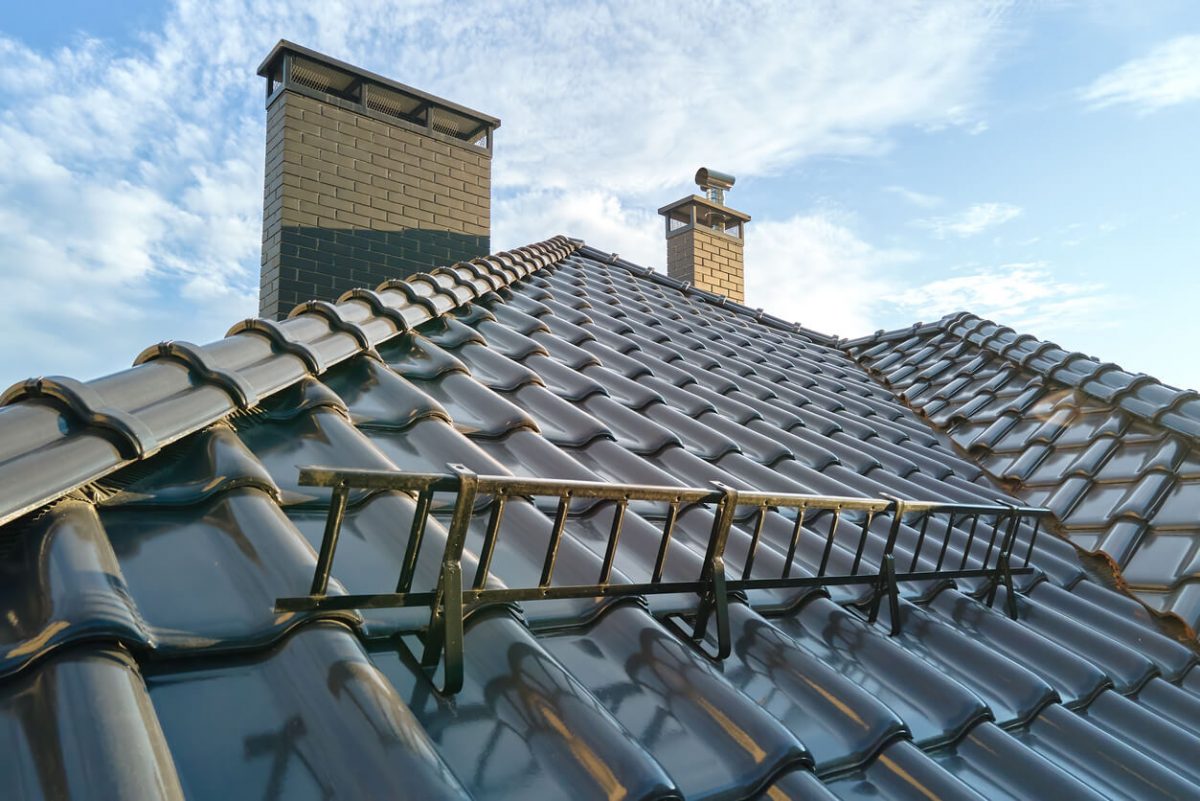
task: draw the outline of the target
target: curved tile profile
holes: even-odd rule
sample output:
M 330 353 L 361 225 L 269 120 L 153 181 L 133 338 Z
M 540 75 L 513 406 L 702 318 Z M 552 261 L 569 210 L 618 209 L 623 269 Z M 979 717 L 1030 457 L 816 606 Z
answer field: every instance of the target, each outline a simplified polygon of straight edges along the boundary
M 1097 553 L 1119 566 L 1123 580 L 1143 603 L 1183 624 L 1185 636 L 1194 640 L 1200 619 L 1200 421 L 1200 396 L 1058 347 L 963 312 L 934 323 L 842 343 L 865 368 L 953 440 L 998 482 L 1026 501 L 1053 508 L 1070 539 L 1082 549 Z
M 395 688 L 373 664 L 355 637 L 346 628 L 320 623 L 298 631 L 274 649 L 254 657 L 196 663 L 168 663 L 147 677 L 149 694 L 171 749 L 182 786 L 188 798 L 391 798 L 399 787 L 409 798 L 468 798 L 467 793 L 435 751 L 427 734 Z
M 7 798 L 61 800 L 116 798 L 144 801 L 183 801 L 185 796 L 176 771 L 175 756 L 167 743 L 137 667 L 128 654 L 106 647 L 81 646 L 58 653 L 4 685 L 0 697 L 0 745 L 4 793 Z
M 545 643 L 504 612 L 484 615 L 467 627 L 469 654 L 463 691 L 450 700 L 433 693 L 415 665 L 393 647 L 374 651 L 370 658 L 396 688 L 467 789 L 476 797 L 502 799 L 554 798 L 668 799 L 682 797 L 674 780 L 639 740 L 617 721 L 599 698 L 581 684 L 581 678 L 553 657 Z
M 543 243 L 299 307 L 284 323 L 242 322 L 226 340 L 203 347 L 171 342 L 146 350 L 133 370 L 81 386 L 62 381 L 20 386 L 0 412 L 0 731 L 0 776 L 19 776 L 16 797 L 297 798 L 911 799 L 1195 797 L 1200 675 L 1193 650 L 1163 634 L 1144 605 L 1097 582 L 1069 541 L 1045 530 L 1031 551 L 1035 572 L 1016 583 L 1016 621 L 974 580 L 906 583 L 899 609 L 900 634 L 889 637 L 890 612 L 868 623 L 859 588 L 758 591 L 731 603 L 732 655 L 714 662 L 662 619 L 695 612 L 695 597 L 542 601 L 470 608 L 466 621 L 464 690 L 443 696 L 415 657 L 428 609 L 277 614 L 274 599 L 308 592 L 325 526 L 329 490 L 299 484 L 301 464 L 437 472 L 457 463 L 484 474 L 747 488 L 969 503 L 1030 501 L 1050 505 L 1075 541 L 1103 542 L 1139 589 L 1168 561 L 1193 576 L 1196 554 L 1183 551 L 1200 463 L 1181 426 L 1194 402 L 1114 369 L 963 319 L 843 348 L 832 338 L 767 316 L 561 237 Z M 394 491 L 350 493 L 329 593 L 390 593 L 406 561 L 417 499 Z M 509 498 L 489 565 L 489 587 L 537 584 L 557 512 L 553 500 Z M 848 570 L 864 527 L 863 569 L 877 572 L 890 525 L 849 512 L 806 516 L 794 546 L 793 573 L 816 573 L 832 525 L 829 565 Z M 592 583 L 601 572 L 617 505 L 576 499 L 564 513 L 554 581 Z M 779 575 L 793 550 L 791 513 L 737 514 L 725 554 L 728 574 L 741 575 L 755 540 L 754 575 Z M 630 502 L 611 567 L 614 582 L 647 581 L 660 550 L 666 503 Z M 703 566 L 715 511 L 701 504 L 678 509 L 662 572 L 670 580 L 691 580 Z M 412 588 L 433 588 L 452 509 L 440 496 L 425 527 Z M 933 524 L 951 562 L 987 547 L 966 519 Z M 479 496 L 464 548 L 464 577 L 475 578 L 494 497 Z M 894 553 L 903 565 L 935 566 L 912 525 L 898 527 Z M 1172 608 L 1182 609 L 1195 582 L 1182 578 Z M 1030 548 L 1032 526 L 1017 531 L 1019 547 Z
M 56 649 L 75 642 L 103 640 L 132 647 L 149 647 L 154 639 L 131 601 L 126 582 L 95 506 L 81 501 L 63 500 L 29 521 L 4 528 L 0 583 L 0 675 L 18 673 Z

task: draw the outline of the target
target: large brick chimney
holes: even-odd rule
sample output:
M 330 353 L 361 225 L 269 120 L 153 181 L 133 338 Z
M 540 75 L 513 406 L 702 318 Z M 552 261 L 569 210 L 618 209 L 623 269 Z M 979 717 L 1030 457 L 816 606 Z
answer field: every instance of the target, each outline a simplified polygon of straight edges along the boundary
M 732 188 L 735 177 L 702 167 L 696 174 L 696 181 L 706 196 L 691 195 L 657 210 L 665 217 L 666 226 L 668 275 L 714 293 L 744 304 L 745 292 L 743 249 L 745 225 L 752 217 L 724 205 L 724 192 Z
M 501 125 L 499 120 L 282 40 L 259 67 L 258 74 L 266 78 L 267 99 L 266 164 L 259 315 L 275 319 L 285 317 L 297 304 L 314 299 L 334 300 L 351 287 L 376 287 L 380 282 L 490 253 L 490 182 L 493 131 Z

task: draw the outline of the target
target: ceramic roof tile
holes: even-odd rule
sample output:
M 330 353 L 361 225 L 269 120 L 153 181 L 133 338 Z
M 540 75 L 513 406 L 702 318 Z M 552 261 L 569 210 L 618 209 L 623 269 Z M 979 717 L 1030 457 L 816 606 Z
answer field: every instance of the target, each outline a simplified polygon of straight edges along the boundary
M 946 397 L 954 412 L 930 403 L 931 394 L 904 396 L 915 412 L 923 413 L 992 475 L 1028 502 L 1049 505 L 1082 548 L 1100 552 L 1124 568 L 1139 597 L 1180 622 L 1192 637 L 1200 620 L 1192 559 L 1192 548 L 1184 545 L 1200 538 L 1200 490 L 1194 493 L 1188 466 L 1200 458 L 1200 414 L 1193 414 L 1195 393 L 1174 388 L 1028 336 L 1016 337 L 993 323 L 961 313 L 914 333 L 908 329 L 848 343 L 865 368 L 897 391 L 905 386 L 894 378 L 905 366 L 924 368 L 953 352 L 960 360 L 928 379 L 933 393 Z M 1009 405 L 1003 416 L 983 428 L 996 404 L 996 387 L 1045 386 L 1037 400 Z M 1176 540 L 1143 536 L 1144 524 L 1174 531 Z M 991 377 L 985 385 L 976 382 L 984 374 Z
M 351 293 L 333 310 L 312 303 L 281 325 L 242 324 L 227 340 L 204 348 L 163 346 L 128 374 L 81 386 L 65 380 L 18 386 L 0 411 L 0 598 L 7 612 L 0 627 L 0 772 L 21 798 L 722 798 L 1200 798 L 1194 759 L 1200 680 L 1194 649 L 1167 637 L 1147 608 L 1097 578 L 1199 613 L 1191 510 L 1200 464 L 1187 429 L 1191 398 L 979 321 L 959 318 L 841 350 L 834 339 L 710 296 L 562 237 L 398 286 Z M 873 624 L 858 606 L 862 589 L 757 590 L 731 604 L 732 654 L 714 661 L 669 626 L 671 610 L 694 608 L 695 599 L 540 601 L 472 608 L 467 619 L 464 689 L 441 695 L 412 655 L 421 608 L 278 614 L 273 599 L 309 589 L 330 493 L 298 482 L 298 466 L 315 465 L 442 472 L 453 462 L 486 474 L 701 486 L 713 480 L 737 487 L 873 498 L 883 494 L 968 504 L 1034 498 L 1061 511 L 1032 549 L 1036 573 L 1018 577 L 1016 621 L 980 599 L 982 579 L 905 584 L 894 637 L 888 610 Z M 847 572 L 859 533 L 868 532 L 861 558 L 876 571 L 888 529 L 857 513 L 814 513 L 802 523 L 771 510 L 737 515 L 726 552 L 729 573 L 740 573 L 756 541 L 755 569 L 781 570 L 795 530 L 795 570 L 814 573 L 825 558 L 822 531 L 834 526 L 827 564 Z M 416 500 L 401 492 L 352 493 L 329 593 L 390 591 L 408 557 Z M 489 586 L 536 585 L 556 512 L 553 501 L 509 498 L 489 567 Z M 571 580 L 595 580 L 617 508 L 606 501 L 571 505 L 555 567 Z M 665 503 L 631 502 L 613 565 L 614 582 L 646 581 L 661 546 Z M 699 505 L 679 510 L 663 569 L 670 578 L 697 574 L 714 524 L 713 510 Z M 433 587 L 451 510 L 435 501 L 414 568 L 414 588 Z M 1080 533 L 1119 551 L 1127 574 L 1094 572 L 1063 537 Z M 983 552 L 988 524 L 964 519 L 944 533 L 949 561 Z M 462 571 L 475 577 L 494 498 L 481 497 L 467 534 Z M 932 568 L 912 526 L 899 526 L 895 555 Z M 850 358 L 908 383 L 910 409 Z M 997 484 L 951 441 L 1008 465 Z M 926 402 L 945 404 L 932 427 L 918 415 Z M 359 324 L 364 342 L 330 322 L 340 316 Z M 1075 394 L 1055 393 L 1053 373 L 1080 385 Z M 1045 368 L 1010 366 L 995 349 Z M 1004 432 L 979 438 L 1001 419 Z

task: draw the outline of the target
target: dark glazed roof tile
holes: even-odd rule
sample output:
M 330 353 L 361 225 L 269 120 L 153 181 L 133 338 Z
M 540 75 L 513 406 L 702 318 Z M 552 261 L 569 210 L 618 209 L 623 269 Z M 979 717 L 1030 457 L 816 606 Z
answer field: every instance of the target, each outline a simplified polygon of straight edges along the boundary
M 504 615 L 491 615 L 470 626 L 466 634 L 471 652 L 480 656 L 468 663 L 464 690 L 451 701 L 430 693 L 416 665 L 409 664 L 393 647 L 373 652 L 372 659 L 409 706 L 451 767 L 476 797 L 507 799 L 550 798 L 567 796 L 643 799 L 676 797 L 673 780 L 588 691 L 522 626 Z M 462 747 L 467 743 L 478 743 L 481 747 Z
M 128 591 L 111 544 L 93 505 L 74 501 L 62 501 L 38 517 L 6 532 L 0 596 L 5 611 L 0 628 L 0 675 L 14 674 L 54 650 L 77 641 L 105 639 L 131 646 L 147 646 L 152 639 L 129 600 Z
M 1143 764 L 1148 760 L 1163 763 L 1173 771 L 1194 783 L 1200 783 L 1200 767 L 1193 756 L 1200 751 L 1200 739 L 1147 708 L 1108 690 L 1090 704 L 1085 713 L 1086 718 L 1112 737 L 1141 752 Z
M 864 765 L 885 743 L 905 733 L 904 722 L 886 706 L 851 680 L 817 659 L 777 628 L 745 606 L 739 604 L 732 607 L 731 623 L 735 630 L 735 651 L 723 669 L 724 676 L 749 697 L 762 699 L 762 707 L 788 726 L 811 750 L 817 769 L 826 774 Z
M 1196 786 L 1164 764 L 1171 756 L 1151 758 L 1137 752 L 1133 747 L 1084 722 L 1080 717 L 1069 712 L 1059 705 L 1051 705 L 1017 738 L 1032 749 L 1056 763 L 1065 765 L 1091 787 L 1119 797 L 1143 799 L 1176 799 L 1197 797 Z
M 273 612 L 274 599 L 304 587 L 315 567 L 315 556 L 271 497 L 256 489 L 237 489 L 192 506 L 172 508 L 113 508 L 102 513 L 101 520 L 109 535 L 131 598 L 152 635 L 155 650 L 194 649 L 242 649 L 270 642 L 298 621 L 293 614 Z M 189 604 L 172 602 L 182 594 L 204 602 Z
M 1192 635 L 1200 616 L 1200 578 L 1190 570 L 1191 550 L 1176 541 L 1143 536 L 1148 527 L 1200 534 L 1200 522 L 1195 513 L 1200 496 L 1192 497 L 1189 465 L 1200 463 L 1200 405 L 1193 391 L 1182 391 L 1028 336 L 1019 336 L 971 315 L 959 314 L 922 328 L 885 333 L 850 343 L 850 352 L 894 390 L 906 388 L 897 371 L 906 367 L 925 369 L 929 377 L 922 393 L 905 395 L 913 410 L 926 415 L 995 478 L 1005 481 L 1027 502 L 1048 504 L 1082 548 L 1101 551 L 1132 577 L 1140 597 L 1155 608 L 1174 616 Z M 992 376 L 985 385 L 976 383 L 985 363 Z M 929 366 L 949 362 L 942 370 L 928 371 Z M 1005 410 L 994 417 L 999 402 Z
M 115 649 L 83 647 L 60 653 L 6 685 L 0 700 L 0 741 L 3 745 L 4 783 L 8 797 L 39 799 L 78 798 L 166 799 L 180 801 L 184 798 L 172 751 L 164 736 L 135 663 L 127 654 Z
M 879 798 L 913 799 L 932 798 L 960 801 L 980 801 L 983 797 L 910 743 L 899 740 L 888 747 L 866 768 L 830 781 L 829 785 L 843 801 L 872 801 Z
M 1100 801 L 1106 797 L 1090 787 L 1087 779 L 1080 779 L 1060 761 L 1034 751 L 1007 734 L 993 724 L 987 723 L 977 726 L 953 748 L 935 753 L 934 757 L 940 765 L 984 797 L 990 799 L 1070 798 L 1085 801 Z M 1013 765 L 1021 765 L 1019 770 L 1012 770 Z
M 411 799 L 466 797 L 463 788 L 437 754 L 429 738 L 392 684 L 373 666 L 354 635 L 341 627 L 322 625 L 304 628 L 269 652 L 248 658 L 190 665 L 175 665 L 148 676 L 147 685 L 188 798 L 228 798 L 251 793 L 269 798 L 393 797 L 398 790 Z M 287 688 L 320 687 L 320 692 L 287 692 Z
M 1045 638 L 1029 627 L 1012 620 L 954 590 L 945 590 L 937 594 L 930 605 L 932 611 L 955 623 L 958 630 L 1024 666 L 1047 682 L 1058 694 L 1061 701 L 1070 706 L 1082 705 L 1110 684 L 1108 678 L 1102 670 L 1081 656 L 1050 639 Z
M 730 684 L 701 657 L 639 609 L 621 605 L 606 614 L 584 634 L 547 637 L 542 642 L 672 776 L 676 777 L 686 798 L 722 798 L 745 797 L 782 769 L 812 761 L 810 756 L 788 730 Z
M 859 618 L 831 601 L 819 599 L 808 604 L 793 618 L 781 620 L 777 625 L 804 648 L 875 696 L 903 719 L 917 744 L 936 745 L 953 742 L 968 729 L 987 715 L 985 704 L 971 692 L 900 648 L 887 638 L 876 633 Z

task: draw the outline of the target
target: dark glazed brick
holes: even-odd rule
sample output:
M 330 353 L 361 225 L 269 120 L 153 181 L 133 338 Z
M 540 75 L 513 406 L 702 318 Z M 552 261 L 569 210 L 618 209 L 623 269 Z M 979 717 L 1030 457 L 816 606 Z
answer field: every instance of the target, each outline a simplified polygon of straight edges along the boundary
M 491 251 L 489 237 L 434 230 L 411 229 L 400 231 L 383 231 L 287 226 L 281 230 L 279 266 L 267 275 L 279 280 L 277 296 L 260 298 L 260 316 L 281 320 L 298 304 L 315 299 L 334 301 L 347 290 L 359 287 L 373 288 L 385 280 L 405 277 L 409 274 L 485 255 Z

